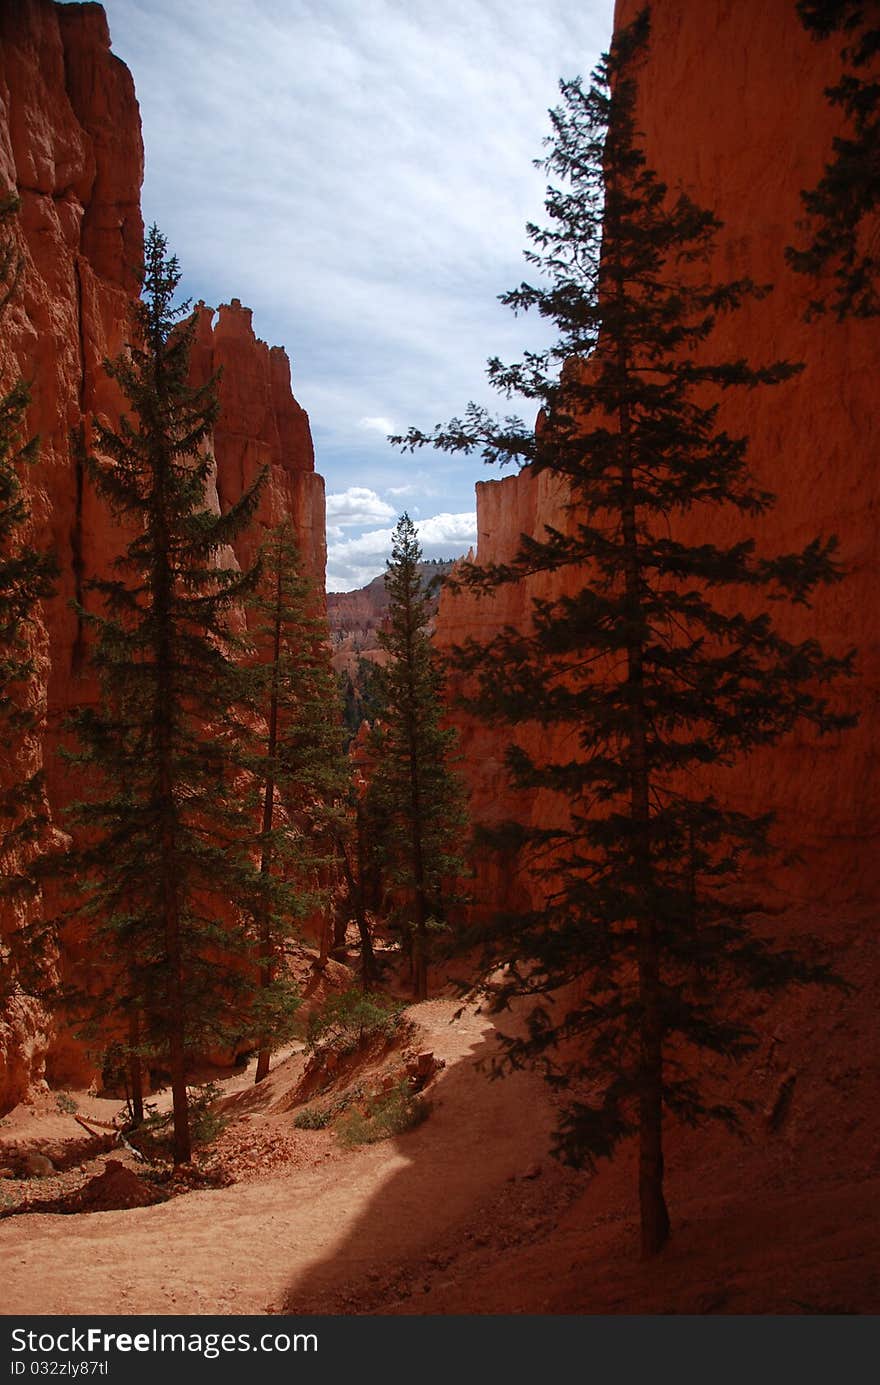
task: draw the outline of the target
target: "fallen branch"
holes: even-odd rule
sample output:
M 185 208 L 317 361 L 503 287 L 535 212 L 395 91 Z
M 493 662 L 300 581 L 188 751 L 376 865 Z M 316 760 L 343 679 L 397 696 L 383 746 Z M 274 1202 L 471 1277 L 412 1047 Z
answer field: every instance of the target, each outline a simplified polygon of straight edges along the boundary
M 147 1163 L 146 1156 L 133 1146 L 126 1138 L 124 1134 L 120 1131 L 118 1137 L 123 1146 L 141 1163 Z
M 103 1138 L 103 1132 L 108 1131 L 118 1135 L 119 1133 L 118 1127 L 113 1124 L 89 1118 L 90 1123 L 78 1114 L 74 1114 L 73 1119 L 92 1136 L 96 1138 Z

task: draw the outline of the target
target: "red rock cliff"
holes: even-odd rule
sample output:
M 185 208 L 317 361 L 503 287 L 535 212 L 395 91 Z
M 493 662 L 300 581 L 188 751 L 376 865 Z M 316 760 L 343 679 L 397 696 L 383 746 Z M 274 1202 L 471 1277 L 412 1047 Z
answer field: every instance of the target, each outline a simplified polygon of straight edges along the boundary
M 235 299 L 221 306 L 215 320 L 214 310 L 201 304 L 193 359 L 196 376 L 203 381 L 220 371 L 220 414 L 213 437 L 219 504 L 225 510 L 250 486 L 265 467 L 268 472 L 256 515 L 256 525 L 241 537 L 237 554 L 242 563 L 252 560 L 262 530 L 290 517 L 294 523 L 304 570 L 323 592 L 326 560 L 324 481 L 314 468 L 314 454 L 308 417 L 292 394 L 289 357 L 281 346 L 270 347 L 254 335 L 251 310 Z
M 880 584 L 877 392 L 878 335 L 876 322 L 803 321 L 812 285 L 786 267 L 783 247 L 797 240 L 801 190 L 816 183 L 840 120 L 822 92 L 839 71 L 838 42 L 816 43 L 802 30 L 791 0 L 732 5 L 725 0 L 653 0 L 651 45 L 640 83 L 640 115 L 648 162 L 673 190 L 681 187 L 724 221 L 711 270 L 720 280 L 744 276 L 775 285 L 773 293 L 726 320 L 716 338 L 730 359 L 742 354 L 756 363 L 781 359 L 805 362 L 804 371 L 787 385 L 752 393 L 732 391 L 722 418 L 732 433 L 750 435 L 752 469 L 779 501 L 753 533 L 766 552 L 794 550 L 816 534 L 839 534 L 846 582 L 820 595 L 813 610 L 799 609 L 782 617 L 791 637 L 817 636 L 833 652 L 859 647 L 858 679 L 841 692 L 861 714 L 858 729 L 819 742 L 803 734 L 749 760 L 728 777 L 727 796 L 744 808 L 778 810 L 780 839 L 801 851 L 801 865 L 775 880 L 792 899 L 876 900 L 878 888 L 880 672 L 877 591 Z M 540 533 L 543 522 L 564 527 L 565 520 L 550 482 L 524 474 L 476 486 L 480 561 L 502 559 L 513 551 L 520 532 Z M 500 624 L 526 622 L 532 596 L 549 594 L 545 579 L 483 599 L 443 596 L 437 636 L 441 644 L 489 636 Z M 500 757 L 505 740 L 483 726 L 462 724 L 475 816 L 497 820 L 511 805 Z M 699 516 L 714 537 L 731 539 L 741 532 L 734 518 Z M 618 0 L 617 24 L 626 24 L 642 7 L 641 0 Z M 503 881 L 485 880 L 485 903 L 502 891 Z M 535 802 L 527 809 L 539 817 L 549 806 Z
M 100 369 L 101 358 L 118 353 L 134 284 L 129 267 L 140 262 L 143 230 L 139 207 L 143 162 L 138 110 L 130 73 L 111 53 L 105 16 L 99 5 L 56 6 L 45 0 L 23 0 L 0 8 L 0 187 L 17 190 L 21 201 L 20 238 L 25 264 L 22 286 L 4 318 L 0 338 L 0 368 L 5 383 L 20 374 L 31 382 L 30 428 L 40 436 L 40 464 L 25 478 L 37 544 L 55 549 L 61 569 L 58 596 L 44 611 L 45 627 L 33 633 L 40 654 L 38 695 L 46 699 L 50 728 L 57 724 L 70 702 L 73 668 L 79 647 L 77 623 L 67 604 L 95 569 L 95 554 L 106 544 L 100 532 L 108 523 L 90 500 L 71 453 L 70 435 L 93 410 L 112 414 L 119 401 Z M 45 1036 L 33 1011 L 0 1037 L 0 1110 L 21 1094 L 45 1049 Z M 32 767 L 45 758 L 54 808 L 63 800 L 64 790 L 51 753 L 37 745 L 31 748 Z
M 25 479 L 36 543 L 56 551 L 61 571 L 57 597 L 45 608 L 43 625 L 33 633 L 41 683 L 33 692 L 47 701 L 47 731 L 43 745 L 28 746 L 22 770 L 44 763 L 54 821 L 71 795 L 69 775 L 55 754 L 62 718 L 85 694 L 81 633 L 69 599 L 82 596 L 89 578 L 106 570 L 123 541 L 105 506 L 93 495 L 71 448 L 71 434 L 97 414 L 114 421 L 122 401 L 100 365 L 122 349 L 144 239 L 140 204 L 143 158 L 139 113 L 131 73 L 111 51 L 107 20 L 99 4 L 55 4 L 50 0 L 18 0 L 0 5 L 0 191 L 16 189 L 21 200 L 19 234 L 25 265 L 22 287 L 0 325 L 0 383 L 23 376 L 31 382 L 30 429 L 40 436 L 40 462 Z M 201 313 L 195 369 L 210 373 L 222 365 L 221 414 L 214 440 L 220 503 L 229 504 L 265 463 L 271 471 L 258 516 L 265 525 L 292 514 L 307 570 L 323 590 L 324 556 L 323 480 L 316 473 L 307 417 L 291 393 L 288 357 L 254 338 L 249 311 L 232 302 L 212 329 L 210 310 Z M 0 1112 L 18 1100 L 45 1060 L 47 1033 L 38 1010 L 26 1003 L 12 1025 L 0 1025 Z M 70 1077 L 76 1064 L 61 1035 L 57 1037 L 49 1059 L 56 1076 Z M 242 539 L 240 558 L 248 558 L 255 539 Z

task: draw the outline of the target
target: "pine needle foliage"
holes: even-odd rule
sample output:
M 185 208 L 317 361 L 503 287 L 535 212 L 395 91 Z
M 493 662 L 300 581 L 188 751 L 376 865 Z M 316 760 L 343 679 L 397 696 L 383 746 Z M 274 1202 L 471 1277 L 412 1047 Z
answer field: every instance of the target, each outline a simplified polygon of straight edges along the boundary
M 54 555 L 37 550 L 29 539 L 30 514 L 19 473 L 38 459 L 38 439 L 26 437 L 26 412 L 31 398 L 25 381 L 18 379 L 0 395 L 0 1013 L 23 984 L 29 989 L 39 984 L 39 959 L 34 948 L 38 933 L 25 926 L 28 906 L 40 891 L 36 865 L 49 823 L 43 769 L 23 774 L 22 763 L 36 751 L 38 734 L 45 714 L 44 701 L 35 695 L 37 670 L 29 647 L 41 602 L 53 594 L 57 567 Z M 13 232 L 18 200 L 13 195 L 0 200 L 0 321 L 19 284 L 24 264 Z
M 815 640 L 789 642 L 764 604 L 808 601 L 816 588 L 839 579 L 834 538 L 816 539 L 799 552 L 765 557 L 750 538 L 727 543 L 683 537 L 682 519 L 724 510 L 752 521 L 770 510 L 774 498 L 749 475 L 746 439 L 725 432 L 718 413 L 724 391 L 780 386 L 798 367 L 782 362 L 756 367 L 714 346 L 716 325 L 765 289 L 746 280 L 712 283 L 703 269 L 721 226 L 685 194 L 672 194 L 645 161 L 635 117 L 638 68 L 650 34 L 648 11 L 619 33 L 589 84 L 564 80 L 543 166 L 555 181 L 546 192 L 547 226 L 529 225 L 527 260 L 542 277 L 502 297 L 514 311 L 535 310 L 557 328 L 555 344 L 510 366 L 490 360 L 489 378 L 503 393 L 523 395 L 542 409 L 536 430 L 511 417 L 497 420 L 475 406 L 449 425 L 397 439 L 404 446 L 480 452 L 488 462 L 515 462 L 556 477 L 569 496 L 565 525 L 522 536 L 517 554 L 506 564 L 466 565 L 459 582 L 481 594 L 539 573 L 559 575 L 568 594 L 533 599 L 528 629 L 505 628 L 484 645 L 469 641 L 456 652 L 469 710 L 493 724 L 539 728 L 536 754 L 515 740 L 506 753 L 512 786 L 554 805 L 540 827 L 511 821 L 493 839 L 534 883 L 535 906 L 501 916 L 484 934 L 487 967 L 508 963 L 491 981 L 499 1007 L 522 994 L 534 1001 L 525 1035 L 507 1038 L 507 1064 L 539 1063 L 569 1097 L 556 1151 L 569 1163 L 589 1166 L 637 1132 L 642 1250 L 648 1257 L 669 1237 L 663 1163 L 664 1112 L 691 1123 L 737 1115 L 704 1081 L 707 1054 L 736 1060 L 756 1042 L 749 1026 L 732 1012 L 736 993 L 829 978 L 826 972 L 765 938 L 735 889 L 746 863 L 767 851 L 770 814 L 747 815 L 724 806 L 722 771 L 754 748 L 772 745 L 800 723 L 829 734 L 852 721 L 830 705 L 825 686 L 850 670 L 850 657 L 830 657 Z
M 250 522 L 262 477 L 225 515 L 212 512 L 206 491 L 213 463 L 207 446 L 218 411 L 216 378 L 199 387 L 190 384 L 190 355 L 195 325 L 187 304 L 175 306 L 180 268 L 155 225 L 146 239 L 142 296 L 134 315 L 132 340 L 121 356 L 104 366 L 131 406 L 114 430 L 95 420 L 95 451 L 85 459 L 89 476 L 99 496 L 134 533 L 112 577 L 91 584 L 104 610 L 81 613 L 93 640 L 91 663 L 100 685 L 99 702 L 76 711 L 69 722 L 80 749 L 71 757 L 85 775 L 85 796 L 70 812 L 87 845 L 71 857 L 69 872 L 80 893 L 75 911 L 91 919 L 93 957 L 103 962 L 107 986 L 96 995 L 93 975 L 84 993 L 97 1025 L 127 1021 L 136 1050 L 170 1073 L 174 1110 L 174 1155 L 179 1164 L 191 1158 L 186 1069 L 195 1054 L 218 1042 L 234 1042 L 235 1010 L 248 992 L 248 951 L 243 931 L 231 926 L 230 914 L 253 888 L 254 867 L 244 847 L 241 805 L 230 775 L 230 748 L 222 731 L 237 690 L 234 662 L 241 652 L 232 617 L 258 575 L 222 565 L 222 551 Z
M 263 1035 L 271 1034 L 276 1045 L 289 1036 L 299 1001 L 285 973 L 284 962 L 288 942 L 298 936 L 300 923 L 312 912 L 327 905 L 335 867 L 335 831 L 337 806 L 347 790 L 347 762 L 342 751 L 342 729 L 337 684 L 331 663 L 327 624 L 312 583 L 305 577 L 289 520 L 270 533 L 261 549 L 261 578 L 248 599 L 250 638 L 256 658 L 241 675 L 246 686 L 244 704 L 256 718 L 261 732 L 241 737 L 248 748 L 241 761 L 252 779 L 260 828 L 255 847 L 259 861 L 258 890 L 252 906 L 260 983 L 259 1026 Z M 255 1079 L 260 1082 L 269 1070 L 270 1044 L 262 1040 Z
M 816 187 L 801 194 L 810 238 L 806 245 L 786 249 L 786 258 L 795 270 L 816 277 L 818 293 L 809 306 L 809 317 L 830 311 L 840 320 L 848 316 L 872 317 L 880 313 L 878 236 L 875 217 L 880 206 L 880 13 L 871 0 L 800 0 L 796 7 L 804 27 L 819 41 L 839 33 L 845 40 L 841 53 L 842 68 L 839 80 L 825 91 L 830 103 L 841 111 L 845 123 L 843 132 L 833 138 L 830 158 Z
M 421 551 L 414 522 L 404 512 L 395 528 L 385 580 L 390 602 L 387 628 L 380 632 L 379 642 L 388 659 L 376 670 L 375 687 L 379 713 L 373 729 L 372 749 L 376 766 L 370 788 L 369 816 L 378 829 L 378 853 L 385 878 L 400 899 L 400 923 L 411 956 L 414 993 L 418 1000 L 427 998 L 428 970 L 432 939 L 445 925 L 445 892 L 463 872 L 462 843 L 466 825 L 463 785 L 452 764 L 457 735 L 454 728 L 442 727 L 442 673 L 429 641 L 430 594 L 421 577 Z
M 347 764 L 347 775 L 344 795 L 338 799 L 329 823 L 341 877 L 341 887 L 337 896 L 334 923 L 334 944 L 344 943 L 349 923 L 354 922 L 359 935 L 361 984 L 366 990 L 379 980 L 382 969 L 374 947 L 371 912 L 380 904 L 381 858 L 381 825 L 374 817 L 375 804 L 355 750 L 350 747 Z

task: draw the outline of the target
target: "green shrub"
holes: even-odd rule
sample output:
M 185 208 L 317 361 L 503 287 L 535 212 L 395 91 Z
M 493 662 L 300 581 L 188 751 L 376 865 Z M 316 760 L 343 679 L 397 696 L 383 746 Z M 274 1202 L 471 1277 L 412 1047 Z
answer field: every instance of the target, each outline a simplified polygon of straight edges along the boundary
M 363 1047 L 368 1040 L 380 1034 L 390 1037 L 400 1022 L 401 1005 L 379 994 L 366 992 L 357 987 L 331 996 L 309 1017 L 306 1040 L 307 1048 L 314 1049 L 318 1047 L 331 1048 L 339 1054 L 351 1053 Z
M 375 1096 L 368 1102 L 366 1114 L 357 1110 L 352 1111 L 337 1125 L 337 1132 L 342 1143 L 349 1147 L 365 1143 L 371 1143 L 403 1133 L 416 1127 L 427 1118 L 429 1107 L 424 1098 L 413 1092 L 407 1079 L 403 1079 L 390 1089 Z
M 228 1119 L 212 1108 L 222 1093 L 219 1086 L 213 1082 L 209 1082 L 189 1093 L 189 1121 L 193 1145 L 204 1146 L 213 1143 L 226 1127 Z
M 293 1124 L 296 1129 L 314 1130 L 323 1129 L 330 1123 L 333 1113 L 330 1107 L 307 1106 L 294 1117 Z

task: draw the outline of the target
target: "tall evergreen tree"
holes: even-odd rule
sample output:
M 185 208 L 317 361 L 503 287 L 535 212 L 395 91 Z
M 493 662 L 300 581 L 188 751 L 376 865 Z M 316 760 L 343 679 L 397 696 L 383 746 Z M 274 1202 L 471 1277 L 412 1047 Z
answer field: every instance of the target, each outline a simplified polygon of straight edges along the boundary
M 387 628 L 379 634 L 379 643 L 389 658 L 375 675 L 379 714 L 373 733 L 376 768 L 371 787 L 371 815 L 379 830 L 379 849 L 387 880 L 406 902 L 405 931 L 411 954 L 415 998 L 426 999 L 431 933 L 444 922 L 444 884 L 462 873 L 461 843 L 466 819 L 462 785 L 449 764 L 457 733 L 440 725 L 442 677 L 428 637 L 429 597 L 421 578 L 421 551 L 413 522 L 405 512 L 398 521 L 385 577 L 390 604 Z
M 381 978 L 381 967 L 375 951 L 370 915 L 381 910 L 382 898 L 381 881 L 382 877 L 381 856 L 382 823 L 377 817 L 378 805 L 371 786 L 375 770 L 374 750 L 376 738 L 370 720 L 362 719 L 358 724 L 358 734 L 351 737 L 347 749 L 347 776 L 345 793 L 336 806 L 334 838 L 341 872 L 343 888 L 339 896 L 334 940 L 344 941 L 348 923 L 353 921 L 357 927 L 360 945 L 360 972 L 364 989 L 368 989 Z M 376 664 L 362 660 L 357 680 L 365 699 L 372 703 L 375 689 Z
M 849 316 L 872 317 L 880 313 L 880 259 L 873 222 L 880 205 L 880 77 L 876 68 L 880 50 L 880 12 L 871 0 L 798 0 L 797 10 L 805 27 L 818 40 L 827 40 L 833 33 L 845 36 L 840 79 L 825 91 L 830 102 L 842 112 L 846 128 L 832 140 L 831 156 L 816 187 L 802 194 L 810 239 L 806 245 L 786 249 L 786 258 L 795 270 L 818 277 L 817 294 L 810 307 L 811 316 L 830 310 L 840 319 Z
M 259 716 L 266 735 L 248 738 L 252 750 L 243 757 L 257 792 L 259 820 L 259 892 L 254 906 L 261 990 L 262 1032 L 281 1040 L 297 1006 L 283 967 L 286 941 L 297 934 L 299 921 L 327 901 L 332 876 L 337 805 L 346 791 L 347 765 L 342 753 L 342 732 L 337 685 L 330 660 L 328 630 L 311 583 L 300 572 L 300 559 L 288 521 L 271 533 L 263 548 L 261 581 L 249 599 L 251 635 L 258 663 L 246 672 L 249 691 L 244 703 Z M 255 1079 L 260 1082 L 269 1071 L 270 1045 L 262 1041 Z
M 129 1018 L 134 1042 L 171 1073 L 175 1163 L 188 1162 L 191 1151 L 187 1087 L 187 1065 L 200 1048 L 229 1033 L 235 998 L 250 974 L 244 936 L 221 919 L 253 890 L 253 867 L 244 849 L 241 805 L 230 782 L 229 749 L 221 732 L 236 688 L 231 616 L 257 575 L 222 566 L 218 556 L 250 520 L 260 481 L 223 516 L 211 512 L 206 492 L 212 462 L 206 446 L 218 409 L 215 379 L 198 388 L 190 384 L 190 353 L 196 321 L 173 303 L 181 272 L 155 225 L 146 238 L 142 299 L 136 307 L 133 337 L 124 354 L 105 366 L 131 406 L 115 431 L 95 421 L 96 455 L 87 458 L 89 477 L 116 517 L 135 530 L 113 578 L 91 584 L 103 601 L 103 613 L 83 614 L 94 637 L 93 664 L 102 688 L 99 705 L 81 708 L 71 719 L 89 795 L 73 808 L 72 819 L 84 830 L 88 845 L 72 859 L 82 893 L 80 908 L 94 920 L 94 953 L 106 963 L 109 987 L 93 999 L 93 1010 Z
M 767 512 L 774 499 L 749 476 L 746 438 L 729 436 L 717 416 L 722 390 L 781 384 L 796 368 L 782 363 L 755 368 L 714 346 L 715 324 L 760 290 L 747 281 L 713 283 L 703 268 L 721 226 L 684 194 L 672 195 L 646 163 L 635 123 L 636 73 L 648 36 L 648 12 L 619 33 L 586 89 L 579 79 L 562 83 L 544 167 L 560 181 L 547 190 L 548 226 L 530 226 L 527 259 L 546 279 L 521 285 L 502 300 L 515 310 L 535 309 L 558 329 L 556 343 L 512 366 L 489 362 L 493 385 L 533 400 L 543 411 L 537 430 L 470 406 L 464 420 L 398 440 L 406 446 L 482 452 L 487 461 L 514 461 L 557 477 L 569 496 L 565 525 L 522 538 L 510 563 L 467 567 L 461 580 L 480 593 L 535 574 L 558 575 L 561 594 L 533 599 L 530 626 L 457 651 L 473 712 L 494 722 L 540 728 L 536 754 L 511 744 L 506 757 L 513 785 L 558 805 L 538 827 L 511 822 L 495 843 L 517 851 L 536 883 L 534 907 L 501 917 L 486 935 L 489 963 L 509 962 L 497 995 L 502 1006 L 515 994 L 534 997 L 526 1035 L 506 1040 L 510 1064 L 538 1061 L 573 1097 L 558 1134 L 558 1153 L 578 1167 L 611 1154 L 622 1137 L 638 1132 L 642 1254 L 655 1254 L 669 1236 L 663 1161 L 663 1110 L 692 1123 L 736 1113 L 707 1092 L 704 1052 L 735 1060 L 756 1041 L 731 999 L 744 987 L 762 990 L 826 975 L 766 938 L 737 900 L 736 883 L 744 860 L 767 849 L 770 815 L 735 812 L 720 799 L 724 769 L 754 747 L 771 745 L 802 721 L 825 733 L 849 722 L 829 706 L 821 686 L 849 669 L 849 660 L 827 656 L 815 641 L 789 642 L 762 604 L 785 599 L 805 603 L 818 585 L 838 579 L 833 539 L 813 541 L 802 552 L 763 557 L 750 537 L 731 544 L 712 541 L 711 515 L 722 508 L 748 521 Z
M 25 439 L 25 418 L 30 394 L 24 381 L 19 379 L 0 395 L 0 1015 L 26 972 L 31 972 L 33 934 L 23 929 L 23 907 L 39 890 L 33 867 L 40 840 L 48 826 L 43 770 L 22 775 L 22 762 L 29 746 L 32 751 L 46 709 L 42 700 L 34 697 L 36 670 L 28 644 L 40 601 L 52 595 L 57 568 L 54 556 L 38 551 L 28 539 L 29 512 L 18 471 L 37 460 L 37 438 Z M 20 281 L 22 261 L 11 227 L 19 204 L 13 195 L 0 201 L 0 321 Z
M 380 969 L 375 952 L 369 918 L 369 913 L 376 889 L 379 830 L 371 818 L 371 801 L 366 783 L 359 774 L 357 766 L 352 763 L 345 799 L 340 801 L 336 819 L 335 842 L 344 885 L 343 904 L 340 919 L 343 931 L 351 918 L 357 927 L 360 944 L 360 969 L 363 988 L 367 989 L 380 978 Z

